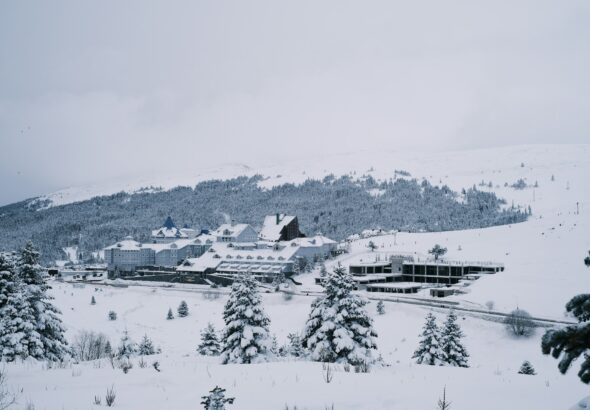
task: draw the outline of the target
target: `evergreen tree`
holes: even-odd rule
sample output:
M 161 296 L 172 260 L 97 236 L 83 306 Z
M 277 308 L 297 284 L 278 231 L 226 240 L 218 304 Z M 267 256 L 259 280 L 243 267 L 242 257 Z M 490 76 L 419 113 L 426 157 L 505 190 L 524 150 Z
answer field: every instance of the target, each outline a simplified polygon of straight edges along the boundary
M 105 353 L 107 357 L 110 357 L 113 353 L 112 345 L 111 344 L 109 340 L 107 340 L 105 347 Z
M 202 396 L 203 401 L 201 403 L 204 407 L 205 410 L 225 410 L 225 404 L 233 404 L 235 398 L 225 398 L 225 390 L 217 386 L 212 390 L 208 396 Z
M 138 347 L 138 349 L 137 353 L 142 356 L 152 355 L 156 354 L 156 350 L 151 339 L 146 335 L 144 335 Z
M 521 366 L 518 372 L 519 374 L 530 375 L 536 375 L 536 373 L 534 368 L 531 363 L 527 360 L 525 360 Z
M 586 384 L 590 383 L 590 294 L 583 294 L 573 297 L 566 305 L 566 310 L 574 315 L 580 323 L 555 330 L 549 330 L 543 335 L 541 346 L 543 354 L 548 354 L 557 359 L 563 356 L 558 364 L 559 371 L 563 374 L 567 372 L 572 362 L 579 357 L 583 355 L 583 359 L 578 375 L 581 381 Z
M 166 319 L 169 320 L 175 319 L 174 318 L 174 316 L 171 308 L 169 308 L 169 311 L 168 311 Z
M 6 305 L 10 296 L 18 291 L 18 278 L 15 273 L 15 267 L 12 255 L 5 253 L 0 253 L 0 309 Z
M 326 268 L 325 263 L 322 261 L 320 268 L 320 276 L 321 278 L 325 278 L 327 276 L 328 272 Z
M 454 310 L 450 310 L 446 321 L 441 332 L 441 340 L 440 340 L 443 357 L 444 362 L 452 366 L 463 367 L 468 367 L 468 359 L 469 355 L 461 342 L 464 335 L 457 321 L 457 317 Z
M 274 355 L 276 356 L 279 355 L 279 349 L 278 340 L 276 336 L 276 335 L 273 334 L 271 341 L 270 352 Z
M 129 331 L 125 330 L 122 337 L 117 351 L 117 356 L 122 359 L 123 357 L 128 358 L 136 354 L 138 350 L 137 344 L 133 342 L 129 336 L 128 332 Z
M 444 365 L 444 356 L 440 344 L 440 336 L 438 327 L 436 324 L 436 319 L 432 313 L 428 313 L 421 337 L 420 345 L 411 358 L 415 358 L 418 364 L 437 365 Z
M 218 356 L 221 351 L 220 343 L 218 339 L 217 333 L 212 323 L 208 323 L 207 327 L 201 331 L 201 342 L 196 350 L 202 355 L 209 356 Z
M 43 347 L 40 336 L 33 322 L 33 310 L 23 293 L 23 286 L 16 273 L 16 267 L 12 255 L 0 253 L 0 360 L 13 361 L 18 357 L 25 358 L 31 355 L 35 357 L 43 357 Z
M 380 316 L 381 315 L 385 314 L 385 308 L 384 304 L 382 300 L 379 300 L 376 306 L 377 312 Z
M 263 360 L 268 352 L 270 342 L 268 330 L 270 322 L 263 309 L 255 280 L 249 275 L 243 274 L 233 283 L 231 293 L 224 309 L 224 319 L 226 326 L 224 330 L 222 342 L 223 346 L 222 357 L 222 363 L 250 363 Z
M 189 311 L 188 307 L 187 302 L 183 300 L 180 304 L 177 310 L 178 316 L 180 317 L 184 317 L 188 316 Z
M 50 302 L 53 298 L 46 293 L 51 287 L 46 284 L 41 274 L 41 269 L 38 263 L 40 255 L 31 242 L 28 242 L 19 255 L 18 264 L 19 276 L 23 286 L 23 294 L 26 302 L 30 307 L 32 315 L 31 320 L 35 329 L 39 335 L 42 346 L 42 352 L 39 352 L 38 346 L 29 350 L 29 354 L 37 359 L 46 359 L 52 361 L 59 361 L 64 359 L 70 352 L 64 335 L 65 331 L 60 318 L 61 312 Z
M 351 276 L 343 267 L 339 266 L 324 280 L 325 295 L 315 300 L 312 304 L 312 309 L 306 324 L 302 341 L 303 346 L 310 350 L 312 359 L 316 361 L 348 363 L 354 365 L 368 364 L 374 361 L 373 352 L 376 348 L 375 338 L 377 334 L 372 327 L 372 320 L 365 310 L 367 299 L 352 293 L 354 283 Z
M 91 298 L 91 305 L 95 305 L 96 303 L 95 297 L 93 295 Z
M 291 355 L 295 357 L 300 357 L 304 356 L 305 352 L 303 348 L 301 338 L 299 334 L 294 333 L 290 333 L 287 337 L 289 341 L 288 352 Z

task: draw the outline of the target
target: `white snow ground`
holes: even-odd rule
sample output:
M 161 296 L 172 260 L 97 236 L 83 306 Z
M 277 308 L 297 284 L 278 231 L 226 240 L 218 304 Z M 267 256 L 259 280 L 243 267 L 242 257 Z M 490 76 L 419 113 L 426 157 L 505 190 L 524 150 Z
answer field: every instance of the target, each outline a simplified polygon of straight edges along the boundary
M 69 340 L 82 329 L 106 332 L 115 345 L 126 328 L 137 342 L 146 332 L 164 352 L 153 359 L 161 362 L 162 373 L 136 365 L 128 374 L 111 368 L 107 362 L 82 364 L 62 369 L 45 369 L 38 363 L 6 364 L 10 388 L 19 395 L 19 409 L 31 402 L 38 409 L 93 409 L 94 395 L 103 395 L 113 385 L 117 392 L 116 407 L 122 409 L 178 409 L 199 408 L 200 397 L 216 385 L 224 387 L 237 400 L 229 409 L 309 409 L 323 409 L 334 404 L 334 409 L 393 409 L 426 410 L 434 409 L 445 385 L 454 410 L 515 409 L 568 409 L 588 394 L 588 387 L 577 380 L 577 362 L 566 377 L 558 373 L 556 361 L 540 353 L 541 329 L 530 339 L 513 339 L 500 324 L 467 316 L 461 322 L 466 336 L 465 343 L 471 355 L 469 369 L 443 368 L 415 365 L 410 358 L 415 348 L 427 308 L 386 302 L 387 314 L 375 317 L 379 351 L 390 367 L 373 369 L 369 374 L 346 373 L 339 367 L 331 384 L 323 382 L 321 364 L 305 362 L 279 362 L 257 365 L 220 365 L 213 359 L 199 357 L 196 353 L 200 330 L 211 320 L 219 329 L 222 324 L 222 311 L 226 296 L 211 301 L 192 289 L 153 289 L 148 287 L 110 288 L 87 286 L 82 289 L 57 283 L 53 291 L 58 306 L 62 309 Z M 471 285 L 470 293 L 450 298 L 465 304 L 480 306 L 492 299 L 497 310 L 507 311 L 518 305 L 534 315 L 563 319 L 564 305 L 573 295 L 589 291 L 590 269 L 585 268 L 582 260 L 589 248 L 590 145 L 578 146 L 533 146 L 430 155 L 398 156 L 390 153 L 362 154 L 352 167 L 352 156 L 329 159 L 335 174 L 357 169 L 357 176 L 372 167 L 375 178 L 391 176 L 394 169 L 405 169 L 417 177 L 427 177 L 436 183 L 440 180 L 456 189 L 484 181 L 492 181 L 495 191 L 510 202 L 533 207 L 533 218 L 522 224 L 477 230 L 438 233 L 398 234 L 395 246 L 393 236 L 372 238 L 381 253 L 402 252 L 423 253 L 435 243 L 448 247 L 450 259 L 491 260 L 505 263 L 507 271 L 481 278 Z M 313 298 L 299 295 L 286 302 L 280 294 L 264 295 L 265 308 L 271 319 L 271 330 L 283 344 L 288 333 L 302 329 Z M 320 176 L 328 166 L 320 161 L 283 166 L 265 184 L 302 179 L 309 175 Z M 164 318 L 169 307 L 176 308 L 183 298 L 189 303 L 191 314 L 186 318 L 168 321 Z M 375 257 L 366 248 L 367 240 L 359 240 L 342 260 Z M 522 177 L 532 184 L 537 180 L 540 188 L 517 191 L 502 186 Z M 531 361 L 537 370 L 537 376 L 518 375 L 517 370 L 524 359 Z M 115 322 L 107 321 L 107 311 L 118 311 L 119 319 Z M 306 288 L 313 288 L 312 274 L 302 276 Z M 96 296 L 97 304 L 90 306 L 91 295 Z M 373 315 L 376 306 L 373 302 L 368 308 Z
M 46 369 L 38 363 L 6 365 L 10 387 L 19 393 L 20 409 L 32 402 L 36 409 L 97 409 L 92 403 L 95 395 L 104 396 L 107 388 L 114 386 L 117 393 L 116 409 L 178 409 L 199 408 L 196 401 L 216 384 L 226 388 L 229 394 L 236 397 L 235 409 L 284 409 L 286 405 L 303 409 L 322 409 L 333 404 L 335 409 L 402 409 L 425 410 L 434 408 L 445 385 L 454 410 L 481 409 L 566 409 L 587 394 L 587 387 L 578 381 L 574 373 L 564 376 L 557 372 L 555 360 L 542 356 L 539 348 L 540 330 L 531 339 L 517 340 L 510 336 L 500 324 L 467 317 L 460 322 L 466 335 L 465 343 L 471 355 L 469 369 L 444 368 L 416 365 L 411 361 L 426 310 L 418 307 L 387 303 L 385 316 L 375 316 L 379 350 L 390 367 L 376 368 L 369 374 L 346 373 L 338 366 L 333 382 L 327 385 L 322 378 L 322 365 L 317 363 L 288 361 L 256 365 L 218 365 L 215 359 L 199 357 L 195 350 L 199 340 L 199 331 L 211 320 L 219 329 L 222 324 L 222 311 L 226 296 L 212 301 L 199 292 L 133 287 L 125 289 L 88 286 L 77 290 L 67 284 L 57 284 L 53 290 L 57 304 L 61 307 L 70 338 L 83 329 L 103 331 L 116 343 L 126 328 L 136 342 L 147 333 L 163 351 L 160 355 L 147 358 L 149 365 L 154 360 L 160 361 L 162 372 L 158 373 L 152 368 L 139 368 L 138 359 L 134 359 L 134 367 L 128 374 L 112 369 L 107 361 L 85 363 L 61 369 Z M 271 330 L 283 344 L 289 332 L 302 328 L 309 310 L 311 298 L 297 297 L 287 302 L 279 294 L 264 295 L 264 305 L 271 319 Z M 188 300 L 190 316 L 169 321 L 164 318 L 169 307 L 176 308 L 182 299 Z M 518 368 L 524 359 L 531 361 L 539 373 L 535 376 L 517 375 Z M 112 309 L 120 315 L 116 322 L 107 321 L 107 312 Z M 91 295 L 96 297 L 97 305 L 90 306 Z M 369 312 L 375 313 L 375 303 L 370 303 Z

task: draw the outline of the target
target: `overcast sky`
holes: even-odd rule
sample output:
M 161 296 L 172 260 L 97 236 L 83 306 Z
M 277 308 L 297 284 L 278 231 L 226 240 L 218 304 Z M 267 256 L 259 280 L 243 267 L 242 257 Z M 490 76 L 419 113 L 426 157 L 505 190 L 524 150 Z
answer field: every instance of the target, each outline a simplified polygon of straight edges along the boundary
M 590 143 L 590 1 L 520 1 L 289 1 L 82 1 L 64 1 L 5 1 L 0 3 L 0 205 L 73 185 L 89 183 L 124 175 L 238 161 L 254 166 L 267 156 L 280 160 L 336 150 L 340 152 L 370 147 L 395 150 L 454 149 L 530 143 Z

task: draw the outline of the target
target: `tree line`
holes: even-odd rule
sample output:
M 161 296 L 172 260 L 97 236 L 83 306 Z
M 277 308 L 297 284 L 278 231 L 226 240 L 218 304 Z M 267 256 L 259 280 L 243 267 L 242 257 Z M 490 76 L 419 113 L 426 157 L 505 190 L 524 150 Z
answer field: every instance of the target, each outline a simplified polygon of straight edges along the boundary
M 168 191 L 121 193 L 45 209 L 43 202 L 27 201 L 0 208 L 0 250 L 21 248 L 28 240 L 34 241 L 43 253 L 43 263 L 65 258 L 63 247 L 78 246 L 83 260 L 92 261 L 93 253 L 129 235 L 141 241 L 147 241 L 152 230 L 158 227 L 170 214 L 178 225 L 201 229 L 215 229 L 229 215 L 234 221 L 248 223 L 259 229 L 265 215 L 280 212 L 297 215 L 302 231 L 311 236 L 319 232 L 336 240 L 340 240 L 366 229 L 378 228 L 408 231 L 441 231 L 477 228 L 521 222 L 527 219 L 527 212 L 517 208 L 504 206 L 506 202 L 493 193 L 480 191 L 475 187 L 456 193 L 446 186 L 435 186 L 424 180 L 420 182 L 415 179 L 391 179 L 387 181 L 377 181 L 370 176 L 354 179 L 349 176 L 335 177 L 331 175 L 321 180 L 310 179 L 301 184 L 283 184 L 267 189 L 259 186 L 263 176 L 242 177 L 226 180 L 211 180 L 202 182 L 194 187 L 179 187 Z

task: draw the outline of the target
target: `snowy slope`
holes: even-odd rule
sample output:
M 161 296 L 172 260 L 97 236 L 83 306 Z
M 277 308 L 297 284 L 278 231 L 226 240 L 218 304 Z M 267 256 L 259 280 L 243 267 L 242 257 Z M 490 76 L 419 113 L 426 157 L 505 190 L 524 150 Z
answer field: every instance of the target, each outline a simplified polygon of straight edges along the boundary
M 289 182 L 300 183 L 309 178 L 322 178 L 331 173 L 337 176 L 348 174 L 359 177 L 366 174 L 378 179 L 388 179 L 394 176 L 395 169 L 409 171 L 415 178 L 426 178 L 435 184 L 442 182 L 457 190 L 478 183 L 483 179 L 503 186 L 504 182 L 512 183 L 522 176 L 532 183 L 537 179 L 541 180 L 553 173 L 560 174 L 575 170 L 589 170 L 590 145 L 530 145 L 436 153 L 422 153 L 380 150 L 375 148 L 360 152 L 318 157 L 312 155 L 301 160 L 286 161 L 276 165 L 256 165 L 234 164 L 202 169 L 197 168 L 180 174 L 171 174 L 165 168 L 153 175 L 144 175 L 134 178 L 122 178 L 98 184 L 68 188 L 39 197 L 37 200 L 50 201 L 50 207 L 89 199 L 96 196 L 112 194 L 123 191 L 131 193 L 144 189 L 160 188 L 165 190 L 180 186 L 193 186 L 201 181 L 217 178 L 222 179 L 260 174 L 268 178 L 260 184 L 267 187 Z M 529 200 L 529 196 L 524 195 L 521 199 Z M 525 164 L 524 168 L 519 167 L 521 163 Z M 566 182 L 562 175 L 561 182 Z

